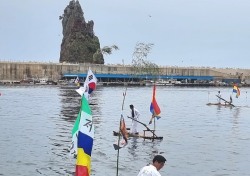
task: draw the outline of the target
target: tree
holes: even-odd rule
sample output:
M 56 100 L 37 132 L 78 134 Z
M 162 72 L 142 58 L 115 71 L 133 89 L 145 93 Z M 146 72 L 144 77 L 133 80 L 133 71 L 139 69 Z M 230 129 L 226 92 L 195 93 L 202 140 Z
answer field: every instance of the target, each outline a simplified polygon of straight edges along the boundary
M 111 47 L 107 46 L 104 46 L 101 50 L 102 53 L 105 54 L 110 54 L 108 55 L 112 54 L 113 49 L 114 50 L 119 50 L 118 46 L 114 45 L 110 46 Z
M 99 49 L 94 53 L 93 58 L 94 64 L 96 60 L 97 62 L 103 55 L 104 54 L 108 54 L 108 55 L 112 54 L 112 51 L 115 50 L 119 50 L 118 46 L 114 45 L 110 46 L 104 46 L 104 47 Z
M 132 65 L 134 69 L 135 74 L 140 75 L 159 75 L 159 69 L 158 65 L 154 63 L 149 61 L 147 57 L 151 50 L 154 44 L 150 43 L 147 44 L 143 43 L 137 43 L 135 49 L 135 50 L 133 54 Z

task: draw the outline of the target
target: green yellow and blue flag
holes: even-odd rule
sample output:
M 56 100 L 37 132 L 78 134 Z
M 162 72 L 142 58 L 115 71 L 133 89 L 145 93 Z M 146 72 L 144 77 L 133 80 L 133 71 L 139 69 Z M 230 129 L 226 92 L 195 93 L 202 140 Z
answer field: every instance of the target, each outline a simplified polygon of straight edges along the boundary
M 94 131 L 94 127 L 92 121 L 92 113 L 88 102 L 85 96 L 82 96 L 81 103 L 81 107 L 76 120 L 74 126 L 72 130 L 72 144 L 71 151 L 70 151 L 72 155 L 76 156 L 76 169 L 75 176 L 90 176 L 91 168 L 91 154 L 93 145 Z

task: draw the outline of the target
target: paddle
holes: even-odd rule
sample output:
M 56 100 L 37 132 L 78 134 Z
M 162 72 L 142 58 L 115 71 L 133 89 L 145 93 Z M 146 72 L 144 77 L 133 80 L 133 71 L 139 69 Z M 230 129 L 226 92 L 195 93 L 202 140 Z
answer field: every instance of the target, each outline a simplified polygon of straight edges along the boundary
M 154 137 L 158 138 L 156 137 L 159 137 L 153 132 L 155 131 L 153 131 L 145 124 L 129 116 L 126 116 L 129 118 L 141 124 L 146 127 L 146 129 L 152 133 Z
M 226 100 L 217 95 L 216 94 L 217 97 L 230 105 L 234 107 L 236 106 Z

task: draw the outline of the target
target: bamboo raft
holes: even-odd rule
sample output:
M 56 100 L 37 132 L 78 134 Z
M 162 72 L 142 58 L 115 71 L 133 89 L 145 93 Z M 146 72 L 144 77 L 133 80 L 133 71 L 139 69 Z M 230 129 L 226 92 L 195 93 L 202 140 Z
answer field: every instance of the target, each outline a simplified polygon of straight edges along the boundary
M 206 105 L 210 106 L 211 105 L 223 106 L 228 107 L 234 107 L 234 105 L 233 104 L 229 104 L 217 103 L 207 103 Z
M 216 97 L 225 102 L 223 103 L 207 103 L 207 105 L 215 105 L 220 106 L 231 107 L 235 107 L 235 105 L 228 101 L 223 98 L 219 97 L 221 96 L 216 95 Z
M 128 132 L 128 136 L 131 137 L 143 138 L 145 141 L 145 139 L 156 140 L 163 140 L 163 137 L 161 136 L 152 135 L 154 134 L 154 130 L 143 130 L 143 133 L 135 134 L 133 134 Z M 113 131 L 113 135 L 116 136 L 121 135 L 119 132 Z M 151 132 L 152 134 L 151 136 L 146 134 L 146 132 Z

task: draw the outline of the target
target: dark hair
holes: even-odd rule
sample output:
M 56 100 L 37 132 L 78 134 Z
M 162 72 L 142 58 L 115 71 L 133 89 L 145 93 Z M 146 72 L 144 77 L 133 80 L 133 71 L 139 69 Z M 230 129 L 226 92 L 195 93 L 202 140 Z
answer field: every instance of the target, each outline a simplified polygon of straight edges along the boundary
M 131 108 L 135 107 L 131 104 L 130 107 Z
M 165 163 L 166 159 L 161 155 L 156 155 L 153 160 L 153 163 L 156 161 L 160 163 Z

